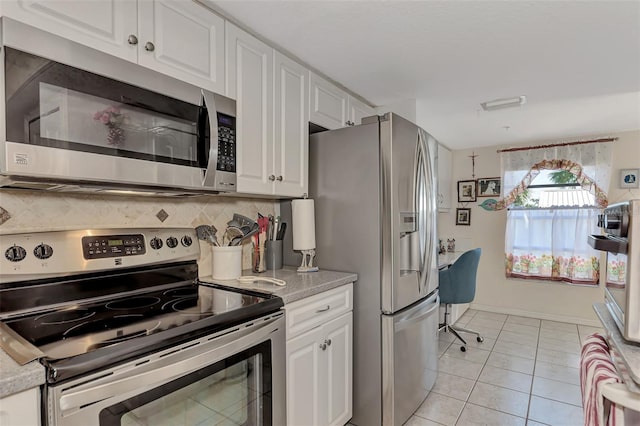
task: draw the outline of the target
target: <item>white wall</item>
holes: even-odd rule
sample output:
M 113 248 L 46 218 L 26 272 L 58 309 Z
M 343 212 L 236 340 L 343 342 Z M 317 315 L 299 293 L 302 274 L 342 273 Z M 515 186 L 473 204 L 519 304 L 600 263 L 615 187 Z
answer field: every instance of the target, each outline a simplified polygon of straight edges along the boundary
M 504 242 L 506 219 L 506 210 L 498 211 L 486 211 L 477 205 L 485 199 L 481 198 L 476 202 L 465 205 L 457 203 L 457 180 L 471 180 L 471 157 L 473 151 L 476 155 L 475 179 L 500 176 L 500 162 L 497 150 L 505 147 L 496 146 L 487 148 L 453 151 L 452 180 L 452 196 L 453 204 L 450 213 L 439 213 L 439 238 L 470 239 L 472 247 L 482 247 L 482 253 L 478 274 L 476 297 L 471 307 L 485 310 L 588 324 L 599 325 L 591 305 L 603 301 L 603 286 L 591 288 L 546 281 L 506 279 L 504 275 Z M 618 186 L 620 168 L 640 168 L 640 130 L 610 135 L 619 137 L 618 141 L 614 142 L 611 185 L 609 192 L 609 202 L 612 203 L 634 198 L 640 198 L 640 190 L 621 190 Z M 455 226 L 455 206 L 472 208 L 471 226 Z M 538 141 L 526 145 L 550 144 L 558 141 Z M 591 138 L 586 135 L 572 140 L 586 140 Z
M 391 112 L 395 113 L 412 122 L 416 123 L 416 99 L 409 99 L 401 101 L 389 105 L 381 106 L 375 108 L 377 114 L 383 114 L 387 112 Z
M 3 190 L 0 193 L 0 207 L 7 211 L 11 217 L 0 225 L 0 234 L 43 231 L 128 227 L 151 227 L 155 228 L 178 227 L 186 227 L 193 228 L 202 224 L 213 224 L 219 231 L 218 238 L 222 242 L 222 235 L 226 227 L 226 222 L 232 219 L 233 213 L 239 213 L 251 218 L 257 218 L 258 211 L 266 216 L 274 213 L 274 201 L 264 200 L 211 196 L 206 196 L 191 198 L 170 198 L 136 197 L 47 193 L 42 191 L 25 191 Z M 201 255 L 198 263 L 201 277 L 210 276 L 212 271 L 211 262 L 211 245 L 205 242 L 201 242 Z M 243 269 L 251 268 L 251 251 L 247 243 L 243 248 Z M 163 223 L 156 215 L 162 209 L 169 215 Z

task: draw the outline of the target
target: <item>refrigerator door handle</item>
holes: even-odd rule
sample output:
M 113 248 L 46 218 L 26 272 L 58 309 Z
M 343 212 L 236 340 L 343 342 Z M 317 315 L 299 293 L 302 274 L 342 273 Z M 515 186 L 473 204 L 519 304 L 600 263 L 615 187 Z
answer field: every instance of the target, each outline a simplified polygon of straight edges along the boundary
M 418 132 L 417 161 L 417 170 L 416 177 L 417 181 L 415 187 L 416 210 L 418 215 L 418 228 L 420 245 L 421 257 L 419 276 L 419 290 L 421 294 L 426 293 L 427 282 L 430 265 L 430 257 L 433 250 L 433 238 L 431 234 L 434 231 L 430 229 L 428 222 L 431 211 L 431 200 L 432 194 L 429 187 L 428 176 L 430 176 L 430 166 L 427 149 L 426 141 L 421 132 Z
M 425 318 L 431 315 L 433 311 L 439 308 L 440 302 L 439 296 L 437 296 L 432 307 L 426 311 L 421 311 L 414 315 L 404 318 L 399 322 L 396 323 L 393 330 L 398 331 L 412 326 L 415 324 L 421 322 Z

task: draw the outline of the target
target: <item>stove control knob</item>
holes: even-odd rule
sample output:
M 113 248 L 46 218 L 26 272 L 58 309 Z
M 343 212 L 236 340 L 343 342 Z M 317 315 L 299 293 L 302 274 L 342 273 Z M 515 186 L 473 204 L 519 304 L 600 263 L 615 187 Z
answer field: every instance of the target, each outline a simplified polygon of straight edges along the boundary
M 163 245 L 163 240 L 157 237 L 155 237 L 149 241 L 151 246 L 154 250 L 159 250 Z
M 53 253 L 53 251 L 52 247 L 46 244 L 42 243 L 40 245 L 36 246 L 34 250 L 34 254 L 37 258 L 42 260 L 47 259 L 51 257 Z
M 186 235 L 182 237 L 181 242 L 184 247 L 188 247 L 192 245 L 192 238 Z
M 177 247 L 178 243 L 178 239 L 174 237 L 170 236 L 166 241 L 168 247 L 173 248 Z
M 14 245 L 5 251 L 5 258 L 12 262 L 18 262 L 22 260 L 26 257 L 26 251 L 23 247 Z

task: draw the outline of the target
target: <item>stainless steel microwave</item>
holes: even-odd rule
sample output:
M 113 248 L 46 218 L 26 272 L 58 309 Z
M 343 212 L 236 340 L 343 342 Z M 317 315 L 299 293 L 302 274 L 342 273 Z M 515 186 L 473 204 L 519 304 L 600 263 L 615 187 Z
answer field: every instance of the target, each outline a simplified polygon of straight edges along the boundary
M 95 191 L 118 192 L 142 191 L 155 194 L 187 194 L 230 192 L 236 191 L 236 106 L 233 100 L 126 61 L 6 18 L 1 18 L 1 50 L 2 68 L 0 85 L 1 113 L 0 186 L 61 191 Z

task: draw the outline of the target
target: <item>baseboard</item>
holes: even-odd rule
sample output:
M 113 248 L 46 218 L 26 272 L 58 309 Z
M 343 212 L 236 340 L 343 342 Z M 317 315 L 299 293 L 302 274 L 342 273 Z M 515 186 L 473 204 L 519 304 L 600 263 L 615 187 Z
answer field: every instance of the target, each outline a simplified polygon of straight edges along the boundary
M 588 326 L 602 328 L 603 326 L 599 320 L 590 320 L 582 318 L 552 314 L 535 312 L 517 309 L 500 307 L 478 304 L 472 302 L 470 308 L 472 309 L 497 313 L 513 315 L 553 321 L 573 323 Z

